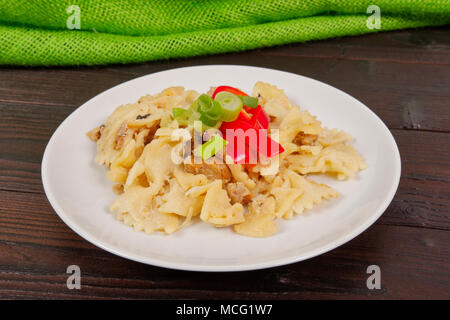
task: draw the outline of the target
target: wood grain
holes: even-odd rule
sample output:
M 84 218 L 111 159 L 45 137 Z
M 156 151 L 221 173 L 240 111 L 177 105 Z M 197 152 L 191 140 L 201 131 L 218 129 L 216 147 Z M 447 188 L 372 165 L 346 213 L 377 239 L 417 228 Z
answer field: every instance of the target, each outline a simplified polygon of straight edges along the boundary
M 256 50 L 248 52 L 139 64 L 84 68 L 0 68 L 0 298 L 105 299 L 137 298 L 286 299 L 354 298 L 358 299 L 419 298 L 450 299 L 450 142 L 450 27 L 408 30 Z M 203 273 L 185 272 L 153 267 L 119 258 L 92 245 L 70 230 L 53 211 L 43 192 L 40 173 L 40 164 L 45 146 L 57 126 L 77 107 L 95 95 L 115 85 L 142 75 L 171 68 L 203 64 L 241 64 L 275 68 L 308 76 L 328 83 L 345 91 L 365 103 L 388 125 L 398 144 L 402 159 L 402 173 L 400 185 L 394 200 L 376 224 L 352 241 L 328 253 L 304 262 L 260 271 L 228 273 Z M 82 272 L 82 290 L 67 290 L 65 269 L 72 264 L 80 265 Z M 382 273 L 382 289 L 371 291 L 366 288 L 366 267 L 372 264 L 380 265 Z
M 0 296 L 10 298 L 24 297 L 31 298 L 81 298 L 85 297 L 102 298 L 201 298 L 224 299 L 243 298 L 268 299 L 331 298 L 335 299 L 356 298 L 450 298 L 448 288 L 450 284 L 448 262 L 450 253 L 448 232 L 418 228 L 376 225 L 346 245 L 314 259 L 291 265 L 259 271 L 228 273 L 206 273 L 184 272 L 148 266 L 122 259 L 96 248 L 60 245 L 54 240 L 42 239 L 38 241 L 19 235 L 0 240 Z M 73 264 L 79 265 L 82 271 L 82 290 L 69 291 L 64 284 L 67 280 L 66 267 Z M 371 291 L 366 288 L 367 267 L 373 264 L 380 266 L 382 274 L 382 290 Z

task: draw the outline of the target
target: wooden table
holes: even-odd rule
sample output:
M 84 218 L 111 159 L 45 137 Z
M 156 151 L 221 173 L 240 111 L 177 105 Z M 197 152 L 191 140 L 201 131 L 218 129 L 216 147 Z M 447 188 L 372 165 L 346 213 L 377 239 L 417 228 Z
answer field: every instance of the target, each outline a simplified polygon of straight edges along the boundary
M 400 31 L 271 48 L 247 52 L 141 64 L 98 67 L 37 68 L 3 67 L 0 71 L 0 298 L 194 298 L 323 299 L 450 298 L 450 27 Z M 400 185 L 394 200 L 382 217 L 369 229 L 352 241 L 328 253 L 300 263 L 259 271 L 231 273 L 202 273 L 177 271 L 144 265 L 115 256 L 96 247 L 78 236 L 61 221 L 47 201 L 41 182 L 40 166 L 44 148 L 55 129 L 75 108 L 102 91 L 120 83 L 153 72 L 177 67 L 204 64 L 233 64 L 252 65 L 289 71 L 321 80 L 347 92 L 366 104 L 387 124 L 397 141 L 402 159 L 402 173 Z M 80 265 L 82 272 L 82 290 L 68 290 L 66 268 L 73 264 Z M 368 290 L 366 268 L 373 263 L 381 267 L 381 290 Z

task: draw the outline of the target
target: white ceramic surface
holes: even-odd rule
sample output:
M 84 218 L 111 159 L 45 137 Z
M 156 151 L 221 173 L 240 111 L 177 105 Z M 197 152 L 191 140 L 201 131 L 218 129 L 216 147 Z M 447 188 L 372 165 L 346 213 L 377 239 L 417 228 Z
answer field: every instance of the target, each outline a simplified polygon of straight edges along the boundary
M 211 65 L 174 69 L 143 76 L 112 88 L 96 96 L 74 111 L 57 129 L 48 143 L 42 162 L 42 177 L 46 195 L 56 212 L 66 224 L 82 237 L 105 250 L 126 258 L 152 265 L 176 269 L 204 271 L 233 271 L 259 269 L 287 264 L 307 259 L 334 249 L 360 234 L 378 219 L 390 203 L 398 186 L 401 168 L 399 152 L 393 137 L 382 121 L 370 110 L 360 102 L 342 91 L 310 78 L 276 70 L 245 66 Z M 364 157 L 369 167 L 348 181 L 337 181 L 328 177 L 314 176 L 314 180 L 326 183 L 341 193 L 338 199 L 326 201 L 303 214 L 290 220 L 278 220 L 279 233 L 271 237 L 261 239 L 249 238 L 236 234 L 229 228 L 217 229 L 205 223 L 195 223 L 170 236 L 157 233 L 150 235 L 139 233 L 121 223 L 109 212 L 108 207 L 115 197 L 105 173 L 106 169 L 93 162 L 97 147 L 84 135 L 88 130 L 101 124 L 114 109 L 121 104 L 134 102 L 143 95 L 156 93 L 170 86 L 182 86 L 205 93 L 210 86 L 231 85 L 251 93 L 253 85 L 258 80 L 274 84 L 283 89 L 293 103 L 317 116 L 326 126 L 345 130 L 354 137 L 353 145 Z

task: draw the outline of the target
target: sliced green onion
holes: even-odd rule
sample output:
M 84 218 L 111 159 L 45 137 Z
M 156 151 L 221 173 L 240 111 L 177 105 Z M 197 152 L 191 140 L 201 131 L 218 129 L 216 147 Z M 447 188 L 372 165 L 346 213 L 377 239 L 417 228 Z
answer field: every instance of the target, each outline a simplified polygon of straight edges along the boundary
M 221 106 L 209 96 L 205 94 L 202 94 L 198 99 L 198 107 L 197 111 L 201 113 L 201 114 L 205 114 L 213 118 L 217 118 L 221 116 Z
M 236 95 L 232 93 L 225 91 L 221 91 L 215 96 L 215 100 L 220 103 L 221 109 L 222 107 L 221 114 L 221 118 L 223 121 L 230 122 L 235 120 L 238 116 L 243 107 L 243 103 L 241 99 Z
M 193 103 L 193 108 L 197 107 L 197 112 L 200 114 L 199 119 L 204 124 L 209 127 L 214 127 L 221 118 L 222 109 L 221 104 L 215 101 L 209 96 L 203 93 L 197 100 L 196 104 Z
M 220 118 L 220 116 L 213 117 L 208 115 L 209 114 L 204 113 L 202 114 L 200 114 L 200 116 L 199 120 L 204 124 L 210 127 L 215 127 Z
M 200 119 L 200 113 L 196 111 L 192 111 L 192 112 L 188 119 L 190 123 L 194 123 L 192 122 L 197 121 Z
M 254 109 L 258 107 L 258 99 L 254 97 L 246 96 L 239 96 L 239 97 L 242 101 L 243 105 Z
M 175 107 L 177 108 L 173 108 L 172 111 L 173 116 L 175 119 L 182 118 L 188 118 L 190 114 L 188 114 L 190 110 L 188 110 L 181 108 Z
M 203 129 L 203 125 L 204 126 L 202 122 L 198 120 L 197 120 L 193 122 L 193 125 L 194 131 L 200 132 L 200 133 L 204 131 Z
M 191 104 L 189 108 L 189 110 L 196 111 L 197 111 L 198 107 L 198 99 L 197 99 L 195 100 L 191 103 Z
M 212 100 L 211 105 L 207 111 L 205 112 L 205 110 L 200 108 L 199 107 L 199 112 L 202 113 L 206 113 L 207 115 L 212 117 L 215 118 L 220 118 L 222 115 L 222 108 L 221 104 L 217 101 Z
M 205 160 L 209 159 L 220 151 L 222 151 L 227 144 L 227 141 L 223 139 L 220 135 L 216 134 L 212 138 L 202 145 L 198 147 L 194 150 L 194 155 L 198 157 L 202 156 L 201 157 Z
M 208 131 L 206 130 L 213 129 L 219 129 L 222 123 L 222 121 L 217 121 L 215 125 L 213 126 L 209 126 L 204 123 L 198 119 L 197 119 L 189 123 L 194 125 L 194 130 L 201 132 Z M 200 118 L 200 115 L 199 116 Z
M 205 125 L 207 124 L 203 123 L 202 132 L 206 131 L 210 129 L 219 129 L 222 123 L 222 121 L 217 121 L 215 125 L 213 126 Z
M 193 111 L 189 109 L 177 108 L 173 108 L 172 111 L 173 118 L 176 119 L 179 125 L 188 125 L 190 122 L 189 118 L 192 116 L 193 112 Z
M 210 128 L 219 129 L 220 128 L 223 121 L 218 121 L 215 126 L 214 126 Z

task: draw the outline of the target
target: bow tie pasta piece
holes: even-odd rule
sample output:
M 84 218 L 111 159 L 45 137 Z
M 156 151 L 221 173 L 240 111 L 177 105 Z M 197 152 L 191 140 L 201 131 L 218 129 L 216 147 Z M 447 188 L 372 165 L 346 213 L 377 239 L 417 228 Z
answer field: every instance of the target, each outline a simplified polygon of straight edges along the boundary
M 330 187 L 326 185 L 317 183 L 306 178 L 292 171 L 287 171 L 287 175 L 290 181 L 292 186 L 303 191 L 302 195 L 294 202 L 293 207 L 295 214 L 301 214 L 304 210 L 312 208 L 314 204 L 319 204 L 325 199 L 329 199 L 338 197 L 338 193 Z
M 183 189 L 185 191 L 193 187 L 198 186 L 202 186 L 207 184 L 208 180 L 206 176 L 202 174 L 196 174 L 188 173 L 181 168 L 180 166 L 176 166 L 174 170 L 174 175 L 177 180 L 177 181 Z
M 181 85 L 176 87 L 170 87 L 165 89 L 159 93 L 152 95 L 148 94 L 139 98 L 138 103 L 160 109 L 170 109 L 174 105 L 178 104 L 178 103 L 188 99 L 192 99 L 192 93 L 199 95 L 200 94 L 192 90 L 186 91 Z
M 165 113 L 161 110 L 157 110 L 152 113 L 148 113 L 143 115 L 138 115 L 135 119 L 128 121 L 127 125 L 129 128 L 136 129 L 150 129 L 154 132 L 156 129 L 161 120 Z
M 364 160 L 361 156 L 352 146 L 344 144 L 338 144 L 329 146 L 323 149 L 321 153 L 321 160 L 325 165 L 325 172 L 329 173 L 333 173 L 337 175 L 338 180 L 344 180 L 348 178 L 353 178 L 357 172 L 368 167 Z
M 324 162 L 319 161 L 320 157 L 320 152 L 319 154 L 305 153 L 299 154 L 293 154 L 286 156 L 286 160 L 288 164 L 288 167 L 297 172 L 301 174 L 304 174 L 320 172 L 324 169 Z
M 171 157 L 171 146 L 168 144 L 161 144 L 161 141 L 159 139 L 155 139 L 149 144 L 145 147 L 142 155 L 143 159 L 143 164 L 145 168 L 145 172 L 150 185 L 159 191 L 163 186 L 168 177 L 172 173 L 174 168 L 174 164 Z
M 132 187 L 137 186 L 150 187 L 157 193 L 161 190 L 174 168 L 174 164 L 171 160 L 171 147 L 167 144 L 161 144 L 160 139 L 154 139 L 151 143 L 146 145 L 141 155 L 128 172 L 128 174 L 124 183 L 124 190 L 126 191 Z
M 326 173 L 334 175 L 340 180 L 343 180 L 354 177 L 358 171 L 365 169 L 367 165 L 364 160 L 352 146 L 344 144 L 335 144 L 322 149 L 320 153 L 316 155 L 312 154 L 291 154 L 286 157 L 287 161 L 292 165 L 292 170 L 301 174 L 316 173 Z
M 283 90 L 279 89 L 275 86 L 259 81 L 254 85 L 253 92 L 253 97 L 258 97 L 260 105 L 264 108 L 264 110 L 268 115 L 273 117 L 280 118 L 284 116 L 287 112 L 294 107 L 285 94 Z
M 248 175 L 244 170 L 244 169 L 243 165 L 239 164 L 228 164 L 228 166 L 231 172 L 234 179 L 239 182 L 243 183 L 248 189 L 252 189 L 254 188 L 256 184 Z
M 156 130 L 155 135 L 155 137 L 164 137 L 169 139 L 170 140 L 173 135 L 174 131 L 179 128 L 179 126 L 177 120 L 172 120 L 170 115 L 168 113 L 168 116 L 164 116 L 162 120 L 166 122 L 168 122 L 167 125 Z M 168 119 L 163 119 L 166 118 Z
M 148 95 L 140 98 L 138 102 L 147 105 L 154 107 L 158 109 L 167 109 L 171 110 L 174 107 L 183 103 L 184 99 L 184 92 L 185 92 L 183 87 L 170 87 L 155 95 Z
M 241 203 L 237 203 L 232 206 L 226 191 L 222 189 L 222 180 L 215 180 L 209 188 L 206 194 L 200 216 L 201 220 L 212 224 L 217 227 L 223 227 L 228 226 L 245 221 L 243 214 L 244 209 Z
M 185 223 L 183 222 L 182 226 L 179 226 L 179 219 L 177 215 L 173 214 L 162 213 L 157 211 L 155 211 L 148 216 L 141 220 L 137 220 L 132 216 L 126 213 L 120 213 L 117 215 L 117 219 L 122 222 L 126 225 L 134 228 L 135 231 L 142 231 L 147 234 L 151 234 L 156 231 L 161 231 L 167 234 L 173 233 L 183 227 L 184 227 Z M 186 218 L 185 222 L 189 221 Z
M 138 185 L 139 186 L 148 187 L 149 185 L 146 174 L 145 173 L 145 167 L 143 163 L 143 157 L 141 156 L 134 164 L 132 168 L 129 170 L 128 175 L 126 181 L 124 185 L 124 189 L 125 191 L 129 189 L 130 187 Z
M 290 218 L 292 209 L 292 206 L 296 199 L 302 195 L 303 191 L 299 189 L 287 187 L 274 187 L 270 193 L 276 198 L 276 203 L 275 214 L 277 218 Z
M 137 221 L 141 220 L 148 216 L 153 209 L 153 198 L 156 194 L 153 188 L 147 188 L 139 186 L 133 186 L 127 190 L 122 194 L 111 204 L 110 209 L 113 212 L 125 214 L 126 213 L 133 217 Z
M 249 211 L 244 216 L 245 220 L 244 222 L 233 226 L 234 231 L 239 234 L 251 237 L 267 237 L 279 232 L 275 221 L 276 217 L 274 213 L 275 211 L 276 202 L 274 198 L 270 196 L 269 197 L 259 196 L 249 205 Z
M 325 147 L 332 145 L 341 144 L 349 141 L 353 138 L 349 134 L 341 130 L 324 128 L 324 129 L 319 136 L 318 139 L 319 144 L 320 144 Z
M 170 191 L 162 196 L 162 198 L 165 202 L 159 209 L 160 212 L 169 213 L 173 213 L 182 216 L 188 216 L 190 210 L 192 210 L 192 216 L 196 216 L 199 215 L 202 208 L 204 198 L 203 196 L 195 197 L 190 197 L 186 195 L 184 191 L 175 179 L 170 180 Z
M 299 146 L 299 150 L 298 148 L 299 153 L 306 153 L 314 155 L 319 155 L 321 151 L 324 148 L 320 145 L 316 145 L 312 146 L 307 145 L 306 145 Z
M 312 116 L 309 112 L 305 111 L 300 111 L 299 108 L 293 108 L 284 116 L 281 122 L 279 127 L 280 133 L 280 143 L 283 145 L 287 143 L 292 142 L 296 136 L 299 132 L 303 132 L 307 134 L 320 134 L 322 130 L 321 122 L 317 120 L 315 116 Z
M 186 195 L 190 196 L 191 197 L 198 197 L 202 195 L 205 195 L 211 187 L 215 185 L 215 181 L 213 181 L 208 184 L 204 185 L 194 186 L 190 188 L 190 189 L 186 191 Z
M 117 121 L 110 124 L 107 124 L 104 128 L 100 138 L 97 142 L 97 154 L 95 158 L 95 162 L 101 165 L 110 166 L 112 161 L 115 159 L 120 152 L 123 146 L 127 144 L 133 137 L 134 131 L 132 130 L 128 130 L 126 125 L 126 121 Z
M 136 161 L 136 140 L 131 139 L 114 159 L 111 164 L 110 169 L 107 173 L 108 178 L 113 182 L 116 182 L 122 184 L 126 181 L 128 174 L 128 170 L 133 166 Z
M 95 159 L 96 163 L 103 165 L 109 166 L 113 160 L 115 158 L 122 148 L 127 143 L 134 137 L 135 130 L 128 127 L 128 123 L 134 121 L 138 115 L 150 113 L 150 108 L 144 104 L 136 103 L 134 104 L 128 104 L 120 106 L 114 110 L 114 112 L 105 120 L 105 126 L 99 139 L 97 142 L 97 155 Z
M 160 212 L 157 208 L 157 202 L 154 189 L 150 187 L 133 186 L 126 191 L 121 195 L 111 204 L 110 209 L 112 212 L 116 212 L 116 217 L 127 225 L 134 228 L 137 231 L 143 231 L 146 233 L 150 234 L 156 231 L 162 231 L 168 234 L 175 232 L 179 229 L 179 219 L 176 214 L 164 212 Z

